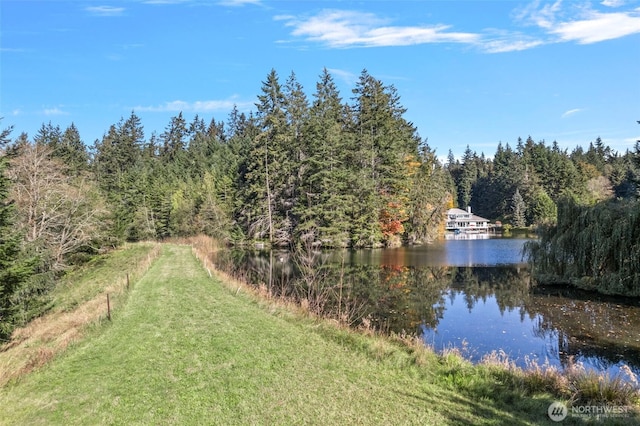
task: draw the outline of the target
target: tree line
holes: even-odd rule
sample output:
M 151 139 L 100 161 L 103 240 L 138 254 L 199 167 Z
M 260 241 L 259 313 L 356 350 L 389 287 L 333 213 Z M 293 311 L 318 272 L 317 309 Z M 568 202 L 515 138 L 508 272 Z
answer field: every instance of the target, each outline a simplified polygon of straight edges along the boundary
M 265 78 L 253 112 L 245 114 L 234 107 L 225 121 L 205 120 L 197 115 L 189 123 L 181 113 L 171 118 L 163 132 L 147 135 L 140 118 L 133 112 L 112 125 L 91 145 L 84 142 L 74 123 L 64 130 L 48 122 L 32 137 L 24 133 L 12 140 L 12 127 L 1 132 L 0 151 L 0 338 L 6 338 L 13 327 L 46 310 L 51 302 L 47 296 L 64 270 L 122 242 L 206 234 L 228 243 L 260 242 L 272 246 L 308 245 L 314 247 L 371 247 L 421 243 L 443 234 L 447 208 L 471 206 L 481 216 L 519 226 L 553 223 L 560 201 L 566 196 L 586 204 L 614 197 L 632 198 L 637 195 L 639 169 L 638 150 L 621 154 L 613 152 L 598 139 L 585 151 L 579 147 L 571 152 L 530 139 L 518 141 L 515 149 L 499 144 L 493 159 L 467 149 L 460 160 L 452 156 L 443 164 L 406 117 L 397 90 L 363 71 L 345 102 L 328 70 L 324 69 L 309 99 L 293 72 L 283 82 L 274 69 Z
M 508 144 L 499 143 L 492 159 L 479 155 L 467 146 L 461 160 L 455 159 L 450 151 L 446 167 L 455 182 L 457 202 L 461 206 L 471 206 L 478 215 L 491 219 L 503 221 L 517 227 L 556 223 L 558 203 L 568 198 L 581 205 L 591 205 L 610 199 L 632 199 L 637 197 L 640 179 L 640 143 L 636 145 L 635 150 L 619 153 L 606 146 L 599 137 L 588 145 L 587 151 L 581 145 L 570 151 L 560 149 L 557 142 L 548 145 L 543 141 L 535 142 L 530 136 L 524 141 L 519 137 L 514 149 Z

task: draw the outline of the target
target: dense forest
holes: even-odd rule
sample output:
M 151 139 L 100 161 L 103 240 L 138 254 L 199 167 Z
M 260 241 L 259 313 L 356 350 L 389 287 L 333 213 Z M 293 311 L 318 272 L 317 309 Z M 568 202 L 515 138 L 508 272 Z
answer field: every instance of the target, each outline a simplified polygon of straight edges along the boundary
M 0 136 L 0 338 L 5 339 L 14 327 L 47 310 L 47 294 L 66 269 L 122 242 L 206 234 L 231 244 L 258 242 L 274 246 L 306 245 L 316 247 L 372 247 L 427 242 L 443 234 L 446 209 L 471 206 L 476 214 L 516 227 L 554 225 L 565 200 L 588 206 L 607 200 L 635 200 L 638 194 L 640 145 L 632 152 L 616 153 L 597 139 L 585 149 L 561 150 L 557 144 L 518 139 L 514 147 L 500 143 L 491 159 L 468 148 L 460 160 L 450 152 L 446 164 L 440 162 L 435 153 L 408 120 L 396 89 L 362 71 L 348 101 L 344 101 L 327 69 L 322 72 L 310 99 L 293 72 L 283 83 L 274 69 L 264 81 L 253 112 L 246 114 L 233 109 L 225 121 L 205 120 L 198 116 L 188 123 L 181 113 L 171 119 L 162 133 L 147 134 L 136 112 L 110 126 L 102 138 L 87 145 L 74 124 L 63 130 L 52 123 L 44 124 L 33 138 L 23 132 L 13 139 L 11 125 Z

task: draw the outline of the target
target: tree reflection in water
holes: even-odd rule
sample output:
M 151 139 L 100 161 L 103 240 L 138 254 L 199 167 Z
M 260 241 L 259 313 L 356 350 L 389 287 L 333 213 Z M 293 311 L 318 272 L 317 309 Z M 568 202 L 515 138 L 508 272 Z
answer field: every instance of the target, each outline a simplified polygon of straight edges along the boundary
M 231 251 L 218 253 L 214 263 L 227 272 L 239 276 L 252 284 L 265 286 L 271 294 L 295 299 L 322 310 L 322 314 L 342 318 L 355 327 L 365 321 L 381 331 L 419 335 L 424 332 L 440 334 L 444 348 L 466 339 L 470 339 L 488 318 L 482 317 L 482 312 L 495 304 L 501 318 L 511 320 L 511 327 L 522 329 L 489 332 L 478 355 L 500 349 L 508 353 L 516 352 L 522 361 L 528 349 L 544 347 L 541 353 L 533 354 L 535 358 L 562 366 L 579 360 L 600 370 L 613 369 L 622 362 L 628 364 L 636 373 L 640 373 L 640 301 L 620 298 L 609 298 L 565 288 L 532 286 L 528 269 L 522 265 L 479 267 L 428 265 L 406 265 L 392 252 L 384 253 L 371 263 L 353 261 L 353 252 L 317 254 L 303 263 L 289 252 L 262 252 Z M 438 329 L 442 322 L 455 325 L 457 335 L 448 335 Z M 512 333 L 515 337 L 506 343 L 491 336 L 500 333 Z M 463 309 L 474 316 L 461 315 Z M 513 345 L 513 347 L 497 347 L 491 345 Z

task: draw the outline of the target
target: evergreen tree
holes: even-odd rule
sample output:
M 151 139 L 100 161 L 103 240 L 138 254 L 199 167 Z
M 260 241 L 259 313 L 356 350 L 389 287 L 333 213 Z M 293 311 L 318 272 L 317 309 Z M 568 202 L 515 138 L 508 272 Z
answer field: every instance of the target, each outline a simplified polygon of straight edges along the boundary
M 46 146 L 50 148 L 55 152 L 61 142 L 62 134 L 61 130 L 59 126 L 53 126 L 50 121 L 47 125 L 43 123 L 41 127 L 34 138 L 34 141 L 36 144 Z
M 178 116 L 172 117 L 169 124 L 160 136 L 162 144 L 160 148 L 160 157 L 161 161 L 166 167 L 170 168 L 173 173 L 179 176 L 184 175 L 187 169 L 186 158 L 185 154 L 187 146 L 187 142 L 189 135 L 186 122 L 181 111 Z
M 84 171 L 88 171 L 88 166 L 89 156 L 85 145 L 81 138 L 78 130 L 74 123 L 73 123 L 62 133 L 59 126 L 53 126 L 50 121 L 47 125 L 42 125 L 34 139 L 36 145 L 49 147 L 51 157 L 61 159 L 63 163 L 67 166 L 70 173 L 77 175 Z
M 127 120 L 121 119 L 117 125 L 110 126 L 108 133 L 103 136 L 102 140 L 95 143 L 93 161 L 92 165 L 99 185 L 105 193 L 112 213 L 113 235 L 116 239 L 135 240 L 137 232 L 134 228 L 134 220 L 143 201 L 145 188 L 141 185 L 146 181 L 142 155 L 144 148 L 144 131 L 139 117 L 133 111 Z
M 519 189 L 517 189 L 513 196 L 511 206 L 513 214 L 512 215 L 512 222 L 514 226 L 518 227 L 522 227 L 526 226 L 526 216 L 525 216 L 527 208 L 523 198 L 520 193 Z
M 241 212 L 243 221 L 250 237 L 254 239 L 267 238 L 271 244 L 288 244 L 291 240 L 291 224 L 286 220 L 288 211 L 291 207 L 286 201 L 287 182 L 291 169 L 289 161 L 286 157 L 287 149 L 286 144 L 288 133 L 284 96 L 276 71 L 272 69 L 262 87 L 262 95 L 258 95 L 257 118 L 259 132 L 251 142 L 244 167 L 242 187 L 242 195 L 244 206 Z
M 416 160 L 419 140 L 414 127 L 402 117 L 406 110 L 400 105 L 398 93 L 393 86 L 387 87 L 364 70 L 353 92 L 355 96 L 354 121 L 355 139 L 359 147 L 355 157 L 355 163 L 359 169 L 357 185 L 362 202 L 358 205 L 353 220 L 355 225 L 352 231 L 355 245 L 374 245 L 382 241 L 386 244 L 397 244 L 404 231 L 403 223 L 408 219 L 406 212 L 412 172 L 410 164 Z
M 635 153 L 633 157 L 636 168 L 635 176 L 631 177 L 631 181 L 635 184 L 635 193 L 636 197 L 640 197 L 640 141 L 637 141 L 635 145 Z
M 511 216 L 511 199 L 516 190 L 523 184 L 524 174 L 524 167 L 518 154 L 507 144 L 503 149 L 500 143 L 494 157 L 492 174 L 490 178 L 490 185 L 497 193 L 502 194 L 496 201 L 498 201 L 496 205 L 494 215 L 488 215 L 489 217 L 504 218 Z
M 459 176 L 459 179 L 456 183 L 458 194 L 458 205 L 465 210 L 468 206 L 471 206 L 472 189 L 478 177 L 477 154 L 469 148 L 468 144 L 462 158 L 461 172 Z
M 297 232 L 300 239 L 313 242 L 318 241 L 327 246 L 343 246 L 348 244 L 350 223 L 349 217 L 352 200 L 352 174 L 349 168 L 349 156 L 353 149 L 347 142 L 351 140 L 343 129 L 345 125 L 344 107 L 333 79 L 325 67 L 317 84 L 313 102 L 309 114 L 309 119 L 304 129 L 305 143 L 301 150 L 301 180 L 300 199 L 296 211 L 299 221 Z
M 70 173 L 74 175 L 78 175 L 82 172 L 87 171 L 89 166 L 89 155 L 85 145 L 80 136 L 79 132 L 73 122 L 63 133 L 59 145 L 52 153 L 53 156 L 61 159 L 63 164 L 67 166 Z
M 284 142 L 285 148 L 284 157 L 287 161 L 285 166 L 289 173 L 285 178 L 283 192 L 283 211 L 286 225 L 290 230 L 287 237 L 291 242 L 293 239 L 293 230 L 297 227 L 299 218 L 294 213 L 299 202 L 303 176 L 304 172 L 302 164 L 304 153 L 305 138 L 304 129 L 308 125 L 309 115 L 309 103 L 301 85 L 297 80 L 295 75 L 292 71 L 283 89 L 284 104 L 287 126 L 287 134 Z
M 421 148 L 418 167 L 414 174 L 408 214 L 407 241 L 411 243 L 423 243 L 435 239 L 439 235 L 443 234 L 447 210 L 453 202 L 453 194 L 455 194 L 454 184 L 450 174 L 439 162 L 434 153 L 425 142 Z
M 538 188 L 531 199 L 528 211 L 530 212 L 529 219 L 530 223 L 539 224 L 547 224 L 556 222 L 557 212 L 557 208 L 554 202 L 542 188 Z
M 9 180 L 5 174 L 7 166 L 7 159 L 6 155 L 0 155 L 0 162 L 0 341 L 7 340 L 14 328 L 19 322 L 20 305 L 17 296 L 33 271 L 33 263 L 25 258 L 21 252 L 21 235 L 15 231 L 15 220 L 12 202 L 9 198 Z M 0 151 L 4 150 L 9 141 L 9 137 L 12 127 L 0 131 Z

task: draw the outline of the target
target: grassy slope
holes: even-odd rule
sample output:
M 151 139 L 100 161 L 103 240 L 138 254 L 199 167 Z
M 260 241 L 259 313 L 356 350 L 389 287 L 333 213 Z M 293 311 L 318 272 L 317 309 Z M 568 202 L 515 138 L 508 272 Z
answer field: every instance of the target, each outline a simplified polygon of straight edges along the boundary
M 0 386 L 45 364 L 73 342 L 83 339 L 92 324 L 96 324 L 106 317 L 106 298 L 109 293 L 112 308 L 116 308 L 127 299 L 127 275 L 133 283 L 144 275 L 159 252 L 159 245 L 154 243 L 139 243 L 134 245 L 129 244 L 106 255 L 95 258 L 87 264 L 68 273 L 51 293 L 52 307 L 46 314 L 15 330 L 9 343 L 0 346 Z
M 509 391 L 492 392 L 500 387 L 481 375 L 465 376 L 457 373 L 470 368 L 459 361 L 427 355 L 418 366 L 408 351 L 386 340 L 368 337 L 336 328 L 320 321 L 302 320 L 286 313 L 266 310 L 244 293 L 236 294 L 208 275 L 192 254 L 189 246 L 166 245 L 157 261 L 131 291 L 126 306 L 116 312 L 112 323 L 69 350 L 46 367 L 0 390 L 0 424 L 375 424 L 538 424 L 547 422 L 546 408 L 553 399 L 524 397 Z

